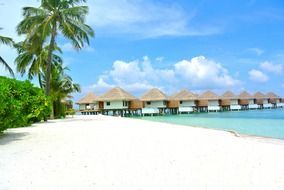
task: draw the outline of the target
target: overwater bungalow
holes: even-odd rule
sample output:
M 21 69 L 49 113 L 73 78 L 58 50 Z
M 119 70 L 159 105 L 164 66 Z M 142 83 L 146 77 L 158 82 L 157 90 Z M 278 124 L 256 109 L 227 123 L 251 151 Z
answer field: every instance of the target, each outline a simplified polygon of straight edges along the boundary
M 135 100 L 131 100 L 129 106 L 129 110 L 131 115 L 137 115 L 141 116 L 142 112 L 141 112 L 143 107 L 143 103 L 142 101 L 138 99 L 133 99 Z
M 268 102 L 273 105 L 274 108 L 279 107 L 283 107 L 284 105 L 282 102 L 281 104 L 281 98 L 279 96 L 272 92 L 267 93 L 266 95 L 268 98 Z
M 170 98 L 172 99 L 172 100 L 177 102 L 178 112 L 179 113 L 190 113 L 195 111 L 196 109 L 198 96 L 189 91 L 185 89 L 182 90 Z
M 281 98 L 280 101 L 280 107 L 283 108 L 284 108 L 284 98 Z
M 203 112 L 220 111 L 220 101 L 219 103 L 220 97 L 218 95 L 211 91 L 207 91 L 205 92 L 199 96 L 198 97 L 198 111 Z
M 142 115 L 146 115 L 163 114 L 167 112 L 167 106 L 169 99 L 163 92 L 156 88 L 153 88 L 144 94 L 140 99 L 143 102 Z
M 169 96 L 171 97 L 168 97 L 167 107 L 167 111 L 171 114 L 176 114 L 178 113 L 179 101 L 175 100 L 172 98 L 174 96 Z
M 264 94 L 260 92 L 257 92 L 254 94 L 255 102 L 258 106 L 259 109 L 268 109 L 273 107 L 273 105 L 268 102 L 269 100 L 269 98 Z
M 221 101 L 220 105 L 221 105 L 223 111 L 236 111 L 241 110 L 241 106 L 239 104 L 239 100 L 237 96 L 233 93 L 230 91 L 226 91 L 221 97 Z
M 130 94 L 124 90 L 118 87 L 114 87 L 116 88 L 111 89 L 101 96 L 100 97 L 100 101 L 104 102 L 103 103 L 103 114 L 107 114 L 108 115 L 110 114 L 115 115 L 119 115 L 123 116 L 132 114 L 133 108 L 133 106 L 131 110 L 131 102 L 133 101 L 137 101 L 137 98 Z M 138 107 L 137 110 L 139 109 Z
M 75 103 L 79 105 L 79 111 L 84 115 L 88 114 L 94 115 L 92 114 L 97 114 L 99 113 L 101 108 L 103 108 L 102 104 L 100 104 L 99 99 L 99 98 L 95 93 L 91 92 L 86 95 L 86 96 L 82 98 L 77 102 Z
M 258 107 L 258 106 L 256 103 L 255 105 L 255 101 L 254 97 L 247 92 L 245 91 L 244 91 L 240 93 L 239 98 L 239 105 L 241 105 L 242 109 L 246 110 L 247 109 L 257 109 Z

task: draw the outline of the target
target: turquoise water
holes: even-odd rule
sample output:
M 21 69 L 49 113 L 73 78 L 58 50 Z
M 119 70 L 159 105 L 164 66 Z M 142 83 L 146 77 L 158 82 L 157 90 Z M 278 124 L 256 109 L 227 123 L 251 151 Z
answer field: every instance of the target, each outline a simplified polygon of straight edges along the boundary
M 216 129 L 225 130 L 235 131 L 241 134 L 253 135 L 266 137 L 270 137 L 275 138 L 284 139 L 284 109 L 274 109 L 272 110 L 261 110 L 247 111 L 231 112 L 209 113 L 205 113 L 177 115 L 161 116 L 146 117 L 142 117 L 143 120 L 146 120 L 162 122 L 177 124 L 210 128 Z

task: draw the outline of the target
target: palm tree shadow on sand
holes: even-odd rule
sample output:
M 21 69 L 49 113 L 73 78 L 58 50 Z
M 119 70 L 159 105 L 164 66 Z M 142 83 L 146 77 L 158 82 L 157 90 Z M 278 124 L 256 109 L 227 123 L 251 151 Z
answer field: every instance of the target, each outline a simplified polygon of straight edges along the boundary
M 25 137 L 29 135 L 29 133 L 27 132 L 5 132 L 2 134 L 0 134 L 0 146 L 3 145 L 5 145 L 16 141 L 20 141 L 24 139 L 23 137 Z

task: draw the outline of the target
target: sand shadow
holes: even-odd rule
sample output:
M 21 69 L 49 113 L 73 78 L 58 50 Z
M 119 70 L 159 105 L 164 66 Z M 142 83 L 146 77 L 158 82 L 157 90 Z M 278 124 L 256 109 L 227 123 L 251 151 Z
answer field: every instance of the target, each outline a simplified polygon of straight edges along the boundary
M 2 134 L 0 134 L 0 146 L 3 145 L 9 144 L 9 143 L 22 140 L 23 138 L 24 137 L 30 134 L 27 132 L 5 132 Z

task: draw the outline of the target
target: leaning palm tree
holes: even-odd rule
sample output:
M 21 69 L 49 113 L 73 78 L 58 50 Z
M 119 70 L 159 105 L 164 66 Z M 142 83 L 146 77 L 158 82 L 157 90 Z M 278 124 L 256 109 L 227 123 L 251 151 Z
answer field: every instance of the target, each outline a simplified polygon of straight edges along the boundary
M 2 44 L 12 46 L 14 42 L 13 42 L 12 38 L 1 36 L 0 37 L 0 44 Z M 2 64 L 7 71 L 8 69 L 8 71 L 14 78 L 14 73 L 12 69 L 8 64 L 1 56 L 0 54 L 0 64 Z M 1 27 L 0 30 L 2 29 Z
M 18 34 L 22 34 L 26 35 L 26 42 L 32 44 L 35 51 L 43 46 L 43 42 L 44 43 L 48 41 L 49 46 L 47 58 L 46 75 L 46 82 L 45 91 L 46 95 L 50 95 L 50 82 L 52 63 L 52 57 L 56 42 L 56 37 L 58 36 L 59 32 L 65 37 L 71 41 L 75 49 L 79 50 L 79 49 L 83 48 L 85 43 L 89 44 L 89 37 L 94 35 L 92 28 L 85 23 L 85 19 L 88 12 L 88 6 L 82 6 L 77 4 L 86 2 L 86 0 L 41 0 L 41 4 L 39 8 L 33 7 L 23 7 L 23 14 L 24 18 L 17 27 Z

